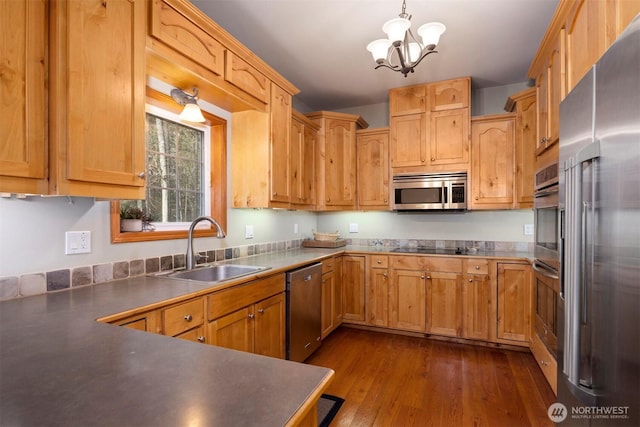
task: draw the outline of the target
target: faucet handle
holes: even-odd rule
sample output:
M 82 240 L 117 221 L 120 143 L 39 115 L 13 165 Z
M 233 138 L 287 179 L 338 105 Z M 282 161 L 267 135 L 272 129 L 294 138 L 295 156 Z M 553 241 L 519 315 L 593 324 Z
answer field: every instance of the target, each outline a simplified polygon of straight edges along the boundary
M 196 253 L 195 256 L 196 262 L 200 261 L 201 260 L 208 261 L 209 257 L 206 253 Z

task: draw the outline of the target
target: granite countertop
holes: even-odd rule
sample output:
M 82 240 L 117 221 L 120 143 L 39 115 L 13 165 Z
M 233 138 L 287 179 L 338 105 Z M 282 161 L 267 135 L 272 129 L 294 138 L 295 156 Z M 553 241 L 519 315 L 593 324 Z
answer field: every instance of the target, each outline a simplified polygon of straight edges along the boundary
M 335 249 L 303 248 L 236 259 L 226 263 L 258 265 L 272 267 L 256 274 L 213 286 L 204 283 L 149 276 L 137 277 L 1 302 L 0 310 L 0 425 L 155 425 L 243 425 L 283 426 L 310 397 L 314 396 L 330 382 L 334 374 L 332 370 L 187 341 L 97 322 L 101 318 L 141 307 L 152 307 L 164 302 L 202 294 L 302 266 L 345 251 L 356 253 L 390 253 L 393 248 L 377 246 L 349 246 Z M 530 259 L 530 254 L 484 252 L 468 256 Z

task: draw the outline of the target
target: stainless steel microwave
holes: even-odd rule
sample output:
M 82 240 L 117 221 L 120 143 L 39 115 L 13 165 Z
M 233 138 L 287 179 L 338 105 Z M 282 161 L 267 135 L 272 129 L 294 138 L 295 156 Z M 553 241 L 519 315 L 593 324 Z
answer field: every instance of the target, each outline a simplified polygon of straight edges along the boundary
M 467 210 L 467 172 L 456 172 L 454 173 L 420 174 L 412 174 L 394 175 L 393 180 L 393 209 L 399 211 L 440 210 Z

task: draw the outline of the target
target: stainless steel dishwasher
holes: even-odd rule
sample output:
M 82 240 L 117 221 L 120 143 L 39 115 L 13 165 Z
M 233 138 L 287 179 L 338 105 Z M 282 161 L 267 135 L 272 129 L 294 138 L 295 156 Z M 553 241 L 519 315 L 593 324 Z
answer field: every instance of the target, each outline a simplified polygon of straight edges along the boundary
M 286 355 L 288 360 L 302 362 L 321 345 L 321 297 L 322 275 L 322 264 L 318 263 L 287 272 L 286 277 L 286 291 L 287 313 L 286 319 L 287 329 L 287 350 Z

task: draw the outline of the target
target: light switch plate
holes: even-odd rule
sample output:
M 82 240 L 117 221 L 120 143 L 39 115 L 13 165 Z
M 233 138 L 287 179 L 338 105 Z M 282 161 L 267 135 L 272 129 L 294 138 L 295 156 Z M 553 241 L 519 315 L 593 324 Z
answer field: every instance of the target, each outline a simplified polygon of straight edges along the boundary
M 91 253 L 91 231 L 66 231 L 65 234 L 65 255 L 74 254 Z
M 358 233 L 358 224 L 356 223 L 350 223 L 349 226 L 349 232 L 352 233 Z
M 250 239 L 254 238 L 254 229 L 253 225 L 246 225 L 245 228 L 245 239 Z

